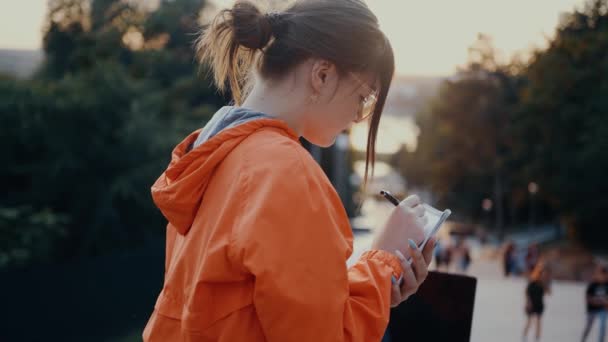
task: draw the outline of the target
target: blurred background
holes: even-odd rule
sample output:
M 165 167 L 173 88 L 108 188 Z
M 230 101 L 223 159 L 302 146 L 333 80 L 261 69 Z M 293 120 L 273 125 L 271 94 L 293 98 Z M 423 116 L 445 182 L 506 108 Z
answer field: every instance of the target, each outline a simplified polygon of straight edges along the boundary
M 375 178 L 362 192 L 367 126 L 361 123 L 342 135 L 332 148 L 322 149 L 302 141 L 336 186 L 351 218 L 356 242 L 351 262 L 369 246 L 373 232 L 392 207 L 376 194 L 386 188 L 400 198 L 415 193 L 437 208 L 449 208 L 454 212 L 442 234 L 434 266 L 444 271 L 471 274 L 479 279 L 472 341 L 516 341 L 523 335 L 526 276 L 539 260 L 552 267 L 553 293 L 546 300 L 543 341 L 579 341 L 585 325 L 585 292 L 595 266 L 608 260 L 608 233 L 604 217 L 608 207 L 608 0 L 581 0 L 475 0 L 442 2 L 367 0 L 395 49 L 397 70 L 379 132 Z M 219 95 L 203 67 L 196 62 L 192 45 L 199 31 L 218 10 L 234 2 L 217 0 L 24 0 L 0 2 L 0 178 L 3 182 L 0 205 L 0 341 L 36 341 L 41 340 L 138 341 L 162 285 L 165 220 L 152 203 L 148 189 L 168 164 L 172 147 L 191 131 L 202 127 L 230 97 Z M 288 1 L 264 1 L 269 8 L 282 8 Z M 596 341 L 598 332 L 592 329 L 590 339 Z

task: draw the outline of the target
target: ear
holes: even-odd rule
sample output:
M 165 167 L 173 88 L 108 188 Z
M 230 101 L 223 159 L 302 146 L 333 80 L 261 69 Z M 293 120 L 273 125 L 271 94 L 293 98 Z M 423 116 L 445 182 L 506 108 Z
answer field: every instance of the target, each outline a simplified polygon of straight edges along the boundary
M 333 78 L 335 78 L 337 74 L 336 68 L 334 64 L 326 60 L 319 59 L 313 61 L 311 72 L 311 86 L 314 94 L 320 94 L 323 88 L 325 88 L 329 82 L 331 82 Z

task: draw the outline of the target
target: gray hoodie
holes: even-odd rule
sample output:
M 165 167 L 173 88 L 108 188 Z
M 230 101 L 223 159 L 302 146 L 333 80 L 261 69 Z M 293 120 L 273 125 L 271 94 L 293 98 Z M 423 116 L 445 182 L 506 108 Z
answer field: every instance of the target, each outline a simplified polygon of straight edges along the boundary
M 220 131 L 234 127 L 238 125 L 252 120 L 266 118 L 275 118 L 267 114 L 240 107 L 228 106 L 224 106 L 215 113 L 210 121 L 206 124 L 191 148 L 196 148 L 220 132 Z

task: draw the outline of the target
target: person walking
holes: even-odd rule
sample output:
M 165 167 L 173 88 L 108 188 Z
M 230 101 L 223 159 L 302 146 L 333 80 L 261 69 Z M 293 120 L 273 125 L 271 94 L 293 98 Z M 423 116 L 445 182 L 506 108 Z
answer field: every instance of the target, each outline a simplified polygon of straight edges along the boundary
M 593 278 L 586 291 L 586 299 L 587 317 L 585 327 L 583 333 L 582 341 L 585 342 L 590 332 L 594 322 L 598 319 L 599 325 L 598 342 L 605 342 L 606 328 L 608 305 L 608 266 L 597 265 L 595 271 L 594 270 Z
M 524 328 L 523 337 L 526 341 L 530 327 L 534 324 L 535 334 L 535 340 L 540 341 L 542 329 L 542 317 L 545 308 L 544 301 L 544 296 L 551 294 L 551 276 L 550 271 L 544 263 L 539 262 L 531 274 L 526 290 L 526 303 L 525 310 L 527 317 L 526 323 Z

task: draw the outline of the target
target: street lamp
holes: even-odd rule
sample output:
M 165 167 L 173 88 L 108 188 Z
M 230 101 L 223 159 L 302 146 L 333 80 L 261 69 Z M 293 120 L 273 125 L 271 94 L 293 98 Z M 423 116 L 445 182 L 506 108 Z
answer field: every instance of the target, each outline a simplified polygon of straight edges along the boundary
M 534 195 L 535 194 L 538 192 L 539 188 L 538 184 L 535 182 L 530 182 L 528 186 L 528 191 L 529 189 L 530 194 Z
M 535 219 L 534 202 L 534 198 L 536 194 L 537 194 L 539 190 L 539 185 L 535 182 L 530 182 L 528 185 L 528 190 L 530 195 L 529 212 L 529 229 L 531 232 Z
M 484 214 L 487 227 L 488 230 L 490 227 L 490 211 L 492 210 L 493 206 L 493 202 L 490 198 L 486 198 L 482 200 L 482 202 L 481 206 L 484 211 L 485 214 Z
M 486 198 L 482 201 L 482 208 L 486 211 L 490 211 L 492 209 L 493 205 L 492 199 Z

